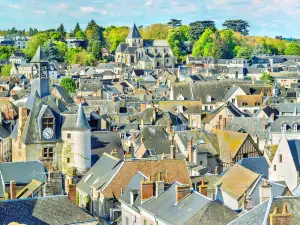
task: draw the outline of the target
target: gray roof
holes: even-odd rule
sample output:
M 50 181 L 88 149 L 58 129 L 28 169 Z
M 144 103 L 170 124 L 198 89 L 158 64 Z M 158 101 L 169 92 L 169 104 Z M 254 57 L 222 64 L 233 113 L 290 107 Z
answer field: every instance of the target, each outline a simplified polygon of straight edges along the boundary
M 300 140 L 288 140 L 288 143 L 292 156 L 297 170 L 300 171 Z
M 103 177 L 116 167 L 119 163 L 119 159 L 113 157 L 107 154 L 103 154 L 94 165 L 86 174 L 80 181 L 77 185 L 77 188 L 87 194 L 90 194 L 92 189 L 91 186 L 96 180 L 97 179 L 99 179 Z M 86 179 L 89 175 L 90 177 L 87 181 Z
M 126 43 L 120 43 L 117 48 L 116 51 L 117 52 L 121 52 L 122 53 L 126 50 L 129 45 Z
M 0 198 L 4 198 L 5 196 L 5 186 L 2 175 L 1 170 L 0 171 Z
M 255 173 L 260 174 L 264 177 L 267 178 L 268 178 L 268 175 L 269 165 L 265 157 L 256 157 L 252 158 L 245 158 L 238 161 L 237 163 L 246 168 L 250 170 Z
M 300 112 L 300 103 L 281 103 L 280 105 L 279 103 L 278 111 L 281 113 L 294 113 L 295 111 Z
M 82 104 L 80 104 L 78 108 L 77 117 L 76 115 L 76 120 L 75 129 L 86 130 L 90 130 L 91 128 L 89 124 L 85 115 L 84 110 Z
M 182 224 L 188 220 L 194 215 L 202 208 L 209 204 L 210 200 L 202 195 L 196 192 L 191 193 L 180 202 L 176 204 L 176 197 L 175 199 L 176 191 L 176 187 L 180 183 L 175 182 L 172 186 L 158 197 L 154 197 L 149 200 L 141 205 L 140 208 L 145 210 L 149 212 L 159 219 L 169 224 L 176 225 Z
M 43 62 L 47 61 L 43 52 L 40 46 L 38 46 L 38 48 L 36 52 L 31 61 L 31 63 L 34 63 Z
M 281 125 L 285 123 L 286 124 L 287 124 L 286 128 L 286 132 L 292 132 L 294 128 L 292 127 L 293 123 L 297 123 L 298 125 L 297 130 L 299 130 L 300 128 L 300 117 L 298 116 L 281 116 L 277 119 L 272 123 L 271 122 L 271 127 L 270 131 L 273 132 L 281 132 Z
M 53 225 L 68 224 L 75 224 L 92 223 L 98 221 L 96 219 L 76 205 L 69 200 L 67 196 L 50 196 L 52 197 L 36 198 L 32 198 L 13 200 L 4 201 L 0 202 L 0 224 L 9 224 L 12 222 L 17 222 L 21 224 L 34 225 L 40 225 L 49 224 Z
M 138 30 L 135 24 L 134 24 L 127 37 L 129 39 L 140 39 L 142 38 L 139 31 Z
M 13 180 L 18 184 L 26 184 L 30 183 L 33 179 L 37 180 L 43 183 L 46 182 L 47 179 L 45 166 L 39 161 L 27 161 L 25 162 L 16 162 L 0 163 L 0 171 L 2 175 L 4 183 L 9 184 L 11 180 Z

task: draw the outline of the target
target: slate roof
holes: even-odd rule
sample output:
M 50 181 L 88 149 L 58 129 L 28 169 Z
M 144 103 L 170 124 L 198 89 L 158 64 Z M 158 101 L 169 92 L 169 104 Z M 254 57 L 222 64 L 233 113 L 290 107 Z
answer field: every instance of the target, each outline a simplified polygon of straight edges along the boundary
M 103 177 L 116 167 L 119 164 L 120 160 L 108 154 L 104 153 L 98 160 L 94 165 L 85 175 L 79 182 L 76 187 L 85 193 L 88 194 L 92 193 L 91 192 L 91 186 L 95 181 L 95 180 Z M 90 175 L 90 177 L 86 182 L 86 178 L 89 177 Z
M 134 24 L 132 28 L 131 28 L 129 33 L 127 37 L 127 39 L 140 39 L 142 38 L 139 31 L 138 30 L 135 24 Z
M 70 201 L 67 196 L 52 196 L 54 197 L 34 198 L 12 200 L 4 201 L 0 202 L 0 224 L 8 224 L 12 222 L 17 222 L 21 224 L 34 225 L 44 225 L 49 224 L 53 225 L 66 224 L 72 224 L 92 222 L 96 222 L 97 220 Z
M 286 132 L 293 132 L 293 128 L 294 129 L 292 125 L 294 123 L 298 124 L 297 128 L 298 132 L 300 128 L 300 117 L 298 116 L 281 116 L 272 123 L 271 124 L 270 132 L 280 132 L 281 134 L 281 125 L 285 123 L 286 124 L 287 124 L 286 128 Z
M 82 104 L 80 104 L 78 108 L 78 110 L 76 118 L 75 129 L 84 130 L 90 130 L 91 128 L 89 124 L 85 115 L 84 110 Z
M 116 51 L 116 53 L 122 53 L 126 50 L 129 45 L 130 44 L 124 43 L 120 43 L 117 48 Z
M 59 92 L 62 98 L 62 100 L 68 104 L 70 104 L 74 103 L 73 99 L 71 97 L 64 87 L 60 86 L 56 86 L 53 88 L 57 90 L 57 92 Z
M 297 170 L 300 171 L 300 140 L 288 140 L 288 143 L 292 156 Z
M 144 46 L 147 47 L 169 47 L 169 45 L 167 41 L 165 40 L 144 40 Z
M 246 168 L 256 173 L 261 175 L 265 178 L 268 178 L 268 175 L 269 165 L 265 157 L 257 157 L 253 158 L 245 158 L 238 161 L 237 163 Z
M 33 179 L 30 183 L 23 188 L 17 193 L 16 198 L 19 199 L 27 198 L 31 197 L 34 192 L 39 188 L 41 187 L 42 183 L 39 181 Z
M 38 48 L 35 54 L 31 60 L 31 63 L 44 62 L 46 62 L 47 61 L 45 56 L 40 46 L 38 46 Z
M 18 184 L 27 184 L 31 182 L 33 178 L 34 179 L 43 183 L 46 182 L 47 178 L 46 173 L 46 169 L 44 165 L 39 161 L 28 161 L 24 162 L 14 162 L 0 163 L 0 171 L 2 175 L 4 183 L 9 184 L 11 180 L 13 180 Z
M 159 109 L 163 110 L 164 111 L 177 112 L 177 106 L 183 106 L 183 113 L 185 113 L 200 114 L 202 111 L 202 103 L 199 101 L 190 101 L 186 100 L 182 101 L 178 100 L 170 100 L 166 101 L 159 101 Z

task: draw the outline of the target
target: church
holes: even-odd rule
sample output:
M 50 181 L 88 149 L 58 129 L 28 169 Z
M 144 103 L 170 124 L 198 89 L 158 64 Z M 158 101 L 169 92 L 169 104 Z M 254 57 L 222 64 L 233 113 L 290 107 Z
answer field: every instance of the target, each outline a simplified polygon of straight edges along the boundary
M 134 24 L 127 37 L 126 42 L 120 43 L 116 50 L 115 57 L 116 62 L 124 63 L 129 66 L 136 69 L 154 69 L 173 68 L 176 62 L 176 58 L 173 53 L 167 41 L 165 40 L 144 40 L 135 24 Z
M 31 62 L 32 65 L 31 92 L 21 105 L 18 105 L 19 114 L 19 118 L 11 135 L 12 141 L 12 162 L 29 161 L 33 161 L 40 160 L 51 171 L 60 171 L 66 174 L 71 170 L 75 170 L 78 175 L 82 175 L 91 168 L 91 130 L 85 114 L 82 105 L 76 106 L 76 112 L 70 112 L 69 108 L 74 105 L 68 106 L 54 96 L 50 94 L 49 73 L 49 65 L 40 47 L 39 47 Z

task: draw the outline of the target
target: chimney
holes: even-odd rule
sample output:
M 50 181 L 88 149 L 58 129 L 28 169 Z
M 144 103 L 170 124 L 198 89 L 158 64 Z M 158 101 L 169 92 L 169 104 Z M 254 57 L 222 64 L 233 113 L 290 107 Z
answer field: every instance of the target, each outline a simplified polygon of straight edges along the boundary
M 270 225 L 290 225 L 292 224 L 292 220 L 291 213 L 288 213 L 287 208 L 287 206 L 285 202 L 283 206 L 282 212 L 281 215 L 278 211 L 278 207 L 276 207 L 274 208 L 274 212 L 269 215 L 270 217 Z
M 262 125 L 263 129 L 266 129 L 266 118 L 267 117 L 263 116 L 262 121 Z
M 10 199 L 16 199 L 16 184 L 14 180 L 11 180 L 10 183 Z
M 116 102 L 116 97 L 114 96 L 112 96 L 112 102 Z
M 205 183 L 204 180 L 202 180 L 200 185 L 199 186 L 199 193 L 207 197 L 208 195 L 208 187 Z
M 27 108 L 23 107 L 19 107 L 19 129 L 23 130 L 24 127 L 26 123 L 28 115 L 27 112 Z
M 140 106 L 140 112 L 143 112 L 146 108 L 146 104 L 145 103 L 141 103 Z
M 166 131 L 167 133 L 171 133 L 171 120 L 168 120 L 167 123 Z
M 135 141 L 136 139 L 136 134 L 137 136 L 136 131 L 133 131 L 131 135 L 132 137 L 132 141 Z
M 243 203 L 242 201 L 243 206 L 242 204 L 243 210 L 247 210 L 247 205 L 248 201 L 247 200 L 247 196 L 246 191 L 243 195 Z
M 269 184 L 267 180 L 264 180 L 264 182 L 262 186 L 261 185 L 259 190 L 260 198 L 260 203 L 261 203 L 270 198 L 271 197 L 272 185 Z
M 158 78 L 156 81 L 156 87 L 159 87 L 160 84 L 160 80 Z
M 143 134 L 142 134 L 141 138 L 141 142 L 144 143 L 145 142 L 145 138 Z
M 143 204 L 143 202 L 148 200 L 149 199 L 154 196 L 154 182 L 153 182 L 150 180 L 146 181 L 145 180 L 141 181 L 140 185 L 141 185 L 140 189 L 141 195 L 141 201 Z
M 145 120 L 141 119 L 140 124 L 140 125 L 141 130 L 144 126 L 144 121 Z
M 192 162 L 193 162 L 193 141 L 191 137 L 188 145 L 188 153 L 189 161 Z
M 270 120 L 274 122 L 275 120 L 275 113 L 273 113 L 275 112 L 271 113 L 270 119 L 272 119 Z
M 68 196 L 69 200 L 76 204 L 76 185 L 74 184 L 69 184 L 68 191 Z
M 174 144 L 174 137 L 172 134 L 171 138 L 170 153 L 170 157 L 171 159 L 175 159 L 176 157 L 176 146 Z
M 164 191 L 164 181 L 161 180 L 161 171 L 160 173 L 159 171 L 158 176 L 155 187 L 156 189 L 155 193 L 156 197 L 157 197 L 163 193 Z
M 157 108 L 153 107 L 153 116 L 152 116 L 154 123 L 157 121 L 157 117 L 156 112 L 157 114 L 156 109 Z
M 135 149 L 133 144 L 132 142 L 129 148 L 129 153 L 132 157 L 133 159 L 134 157 L 134 153 Z
M 111 155 L 116 158 L 119 158 L 119 154 L 117 150 L 115 149 L 111 151 Z
M 176 204 L 177 204 L 184 198 L 188 195 L 190 194 L 190 189 L 189 185 L 179 185 L 175 187 L 176 189 Z
M 215 175 L 219 175 L 219 167 L 217 165 L 215 168 Z

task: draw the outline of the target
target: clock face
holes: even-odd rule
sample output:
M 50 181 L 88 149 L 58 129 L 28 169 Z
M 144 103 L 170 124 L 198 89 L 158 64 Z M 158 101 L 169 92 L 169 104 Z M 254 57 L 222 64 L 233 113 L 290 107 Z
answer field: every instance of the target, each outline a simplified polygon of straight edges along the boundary
M 48 127 L 49 128 L 45 128 L 43 131 L 43 137 L 46 139 L 51 139 L 53 137 L 54 133 L 53 129 Z

